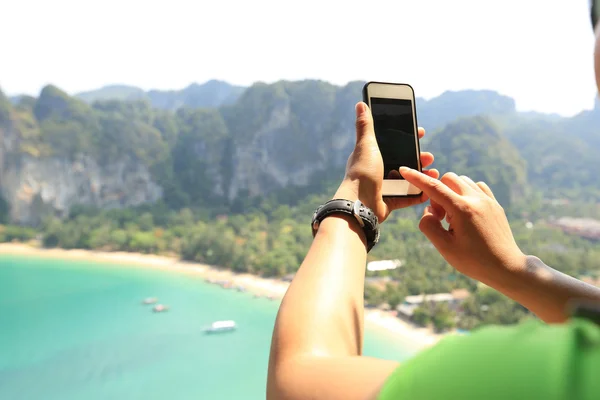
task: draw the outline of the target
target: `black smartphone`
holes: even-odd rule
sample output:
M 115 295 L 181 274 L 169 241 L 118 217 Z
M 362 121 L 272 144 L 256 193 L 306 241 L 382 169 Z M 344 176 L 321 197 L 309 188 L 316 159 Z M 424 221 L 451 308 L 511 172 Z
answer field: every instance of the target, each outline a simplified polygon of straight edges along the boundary
M 412 197 L 421 195 L 422 191 L 402 178 L 398 168 L 405 166 L 421 171 L 420 150 L 414 91 L 410 85 L 397 83 L 369 82 L 363 86 L 363 100 L 370 108 L 373 118 L 376 138 L 383 160 L 384 167 L 383 186 L 383 197 Z

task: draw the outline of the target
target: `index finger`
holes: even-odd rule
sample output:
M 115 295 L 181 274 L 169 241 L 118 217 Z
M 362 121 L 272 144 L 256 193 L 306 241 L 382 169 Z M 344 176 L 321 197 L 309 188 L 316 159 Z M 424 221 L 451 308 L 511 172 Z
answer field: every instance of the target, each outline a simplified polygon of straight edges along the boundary
M 428 176 L 416 170 L 406 167 L 401 167 L 400 171 L 404 179 L 415 186 L 422 190 L 426 195 L 444 208 L 454 208 L 457 202 L 460 198 L 460 196 L 439 180 Z

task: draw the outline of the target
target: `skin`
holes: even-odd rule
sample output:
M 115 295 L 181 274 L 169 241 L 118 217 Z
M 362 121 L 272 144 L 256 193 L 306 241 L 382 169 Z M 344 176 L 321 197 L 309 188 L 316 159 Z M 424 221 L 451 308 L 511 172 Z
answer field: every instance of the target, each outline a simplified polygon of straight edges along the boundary
M 299 400 L 304 399 L 375 399 L 388 376 L 399 364 L 395 362 L 362 356 L 364 279 L 366 266 L 365 238 L 354 219 L 343 216 L 331 216 L 323 221 L 307 255 L 282 301 L 274 329 L 268 370 L 267 399 Z M 523 254 L 515 242 L 504 211 L 487 185 L 482 182 L 475 183 L 468 177 L 447 173 L 440 180 L 437 170 L 420 172 L 404 168 L 400 171 L 405 179 L 423 190 L 421 198 L 384 201 L 381 195 L 383 164 L 374 134 L 371 115 L 365 103 L 357 103 L 356 146 L 347 163 L 346 174 L 334 198 L 359 199 L 374 211 L 382 223 L 393 210 L 432 200 L 420 220 L 419 228 L 450 264 L 460 272 L 489 285 L 522 304 L 548 323 L 559 323 L 568 320 L 567 306 L 574 300 L 600 301 L 600 290 L 550 268 L 535 257 Z M 600 83 L 600 29 L 596 29 L 596 42 L 594 54 L 596 79 Z M 432 164 L 433 155 L 423 152 L 421 158 L 424 168 Z M 440 222 L 444 219 L 450 224 L 447 231 Z
M 439 180 L 427 176 L 417 171 L 402 167 L 401 172 L 405 179 L 423 190 L 431 199 L 431 205 L 425 208 L 419 227 L 440 253 L 457 271 L 492 287 L 522 304 L 544 321 L 550 323 L 558 323 L 566 321 L 569 316 L 569 306 L 573 301 L 600 302 L 600 289 L 559 272 L 545 265 L 538 258 L 524 255 L 515 242 L 504 210 L 496 200 L 490 188 L 483 182 L 476 183 L 466 176 L 460 177 L 453 173 L 447 173 Z M 445 218 L 449 225 L 448 231 L 443 227 L 441 221 Z
M 272 342 L 267 389 L 267 399 L 374 399 L 385 379 L 398 364 L 395 362 L 361 356 L 363 340 L 364 282 L 366 266 L 366 246 L 364 234 L 354 219 L 344 216 L 331 216 L 322 222 L 307 255 L 282 301 L 276 321 Z M 355 200 L 359 199 L 376 213 L 379 221 L 384 221 L 392 210 L 421 203 L 427 200 L 426 193 L 418 198 L 396 199 L 392 201 L 384 201 L 381 194 L 382 188 L 383 164 L 374 133 L 371 113 L 363 102 L 357 105 L 357 133 L 355 149 L 348 159 L 345 177 L 334 197 Z M 424 168 L 433 163 L 433 154 L 421 153 L 421 161 Z M 428 170 L 423 175 L 436 179 L 440 176 L 438 170 Z M 425 131 L 419 128 L 419 137 L 423 136 Z

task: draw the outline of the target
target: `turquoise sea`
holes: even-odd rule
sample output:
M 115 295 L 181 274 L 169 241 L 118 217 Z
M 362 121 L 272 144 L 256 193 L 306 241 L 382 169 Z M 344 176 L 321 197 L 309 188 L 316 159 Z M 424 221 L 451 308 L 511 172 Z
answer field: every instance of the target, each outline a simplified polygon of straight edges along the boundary
M 269 345 L 278 303 L 263 299 L 255 299 L 251 294 L 225 290 L 188 274 L 99 263 L 1 255 L 0 260 L 0 399 L 86 400 L 107 399 L 264 399 Z M 403 361 L 413 353 L 387 333 L 366 329 L 365 354 Z M 234 319 L 240 327 L 236 332 L 218 335 L 204 335 L 201 330 L 213 320 Z M 158 297 L 160 302 L 171 307 L 170 312 L 157 314 L 140 302 L 150 296 Z

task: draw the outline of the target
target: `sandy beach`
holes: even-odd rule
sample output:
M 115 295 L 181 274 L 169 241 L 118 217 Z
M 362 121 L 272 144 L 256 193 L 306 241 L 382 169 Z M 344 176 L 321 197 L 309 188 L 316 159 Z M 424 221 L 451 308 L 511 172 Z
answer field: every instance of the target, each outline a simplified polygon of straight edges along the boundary
M 122 265 L 129 265 L 133 267 L 153 268 L 176 271 L 180 273 L 188 273 L 203 277 L 206 281 L 227 281 L 232 287 L 241 286 L 251 293 L 261 296 L 268 296 L 276 300 L 282 299 L 290 283 L 276 279 L 263 278 L 249 274 L 239 274 L 229 270 L 203 264 L 182 261 L 173 257 L 136 253 L 120 252 L 105 252 L 86 250 L 45 249 L 22 243 L 0 243 L 0 254 L 26 255 L 39 257 L 112 263 Z M 434 334 L 431 330 L 424 328 L 418 328 L 397 318 L 392 312 L 379 310 L 365 309 L 365 323 L 377 328 L 386 330 L 408 346 L 416 350 L 435 344 L 443 335 Z

